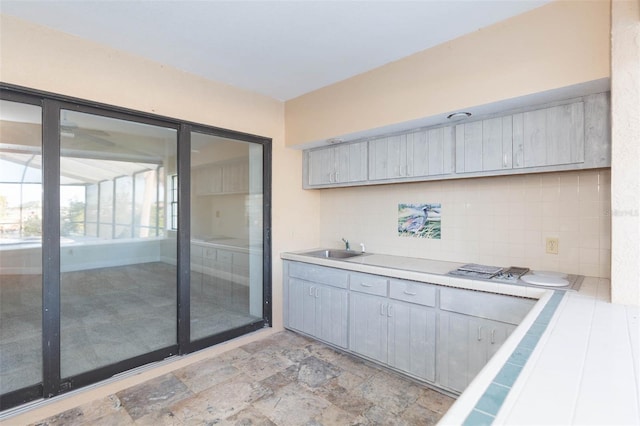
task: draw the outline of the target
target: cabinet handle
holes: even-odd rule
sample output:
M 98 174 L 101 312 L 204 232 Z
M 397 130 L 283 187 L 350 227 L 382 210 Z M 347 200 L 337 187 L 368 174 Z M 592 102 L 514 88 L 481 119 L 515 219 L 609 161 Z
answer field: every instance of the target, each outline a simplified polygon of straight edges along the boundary
M 482 340 L 482 334 L 481 336 L 482 330 L 482 326 L 478 326 L 477 333 L 477 340 L 480 341 Z
M 414 296 L 418 294 L 414 292 L 409 292 L 408 290 L 404 290 L 403 293 L 407 295 Z
M 411 176 L 411 171 L 409 166 L 407 164 L 406 168 L 406 172 L 405 176 Z
M 333 175 L 334 174 L 330 172 L 329 175 L 329 182 L 332 183 L 334 182 Z
M 508 164 L 507 161 L 507 154 L 505 153 L 503 157 L 503 168 L 506 168 Z
M 495 331 L 497 330 L 493 329 L 491 331 L 491 344 L 495 344 Z
M 314 286 L 310 286 L 309 289 L 309 296 L 313 297 L 313 294 Z
M 392 305 L 388 305 L 387 310 L 387 315 L 388 317 L 392 317 Z
M 339 182 L 339 172 L 335 172 L 335 181 L 336 183 Z
M 315 297 L 318 298 L 319 296 L 319 289 L 320 288 L 316 287 L 315 292 Z
M 384 309 L 385 304 L 383 303 L 381 303 L 380 306 L 380 314 L 381 316 L 385 316 Z
M 373 285 L 367 284 L 366 284 L 363 282 L 362 282 L 359 284 L 363 287 L 373 287 Z

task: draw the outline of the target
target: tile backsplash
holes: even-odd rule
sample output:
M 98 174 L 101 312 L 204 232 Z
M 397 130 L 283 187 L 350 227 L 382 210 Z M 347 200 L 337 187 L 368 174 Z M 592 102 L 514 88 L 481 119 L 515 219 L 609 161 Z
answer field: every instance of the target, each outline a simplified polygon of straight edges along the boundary
M 320 203 L 320 245 L 324 247 L 339 247 L 344 236 L 356 248 L 362 241 L 370 252 L 461 262 L 472 262 L 502 266 L 519 266 L 606 278 L 610 277 L 611 236 L 610 169 L 492 177 L 331 189 L 322 191 Z M 398 236 L 398 204 L 415 202 L 425 200 L 442 204 L 441 239 L 405 238 Z M 558 254 L 546 254 L 545 238 L 558 238 Z

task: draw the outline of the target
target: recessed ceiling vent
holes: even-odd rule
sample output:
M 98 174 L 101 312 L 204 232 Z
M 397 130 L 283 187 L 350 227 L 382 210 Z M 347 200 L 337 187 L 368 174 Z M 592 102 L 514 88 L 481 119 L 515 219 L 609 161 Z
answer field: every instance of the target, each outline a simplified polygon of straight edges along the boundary
M 469 117 L 472 115 L 470 112 L 455 112 L 447 116 L 447 119 L 454 121 L 457 121 L 468 118 Z
M 344 141 L 343 139 L 339 138 L 330 138 L 332 139 L 328 139 L 327 142 L 329 144 L 336 144 L 343 143 Z

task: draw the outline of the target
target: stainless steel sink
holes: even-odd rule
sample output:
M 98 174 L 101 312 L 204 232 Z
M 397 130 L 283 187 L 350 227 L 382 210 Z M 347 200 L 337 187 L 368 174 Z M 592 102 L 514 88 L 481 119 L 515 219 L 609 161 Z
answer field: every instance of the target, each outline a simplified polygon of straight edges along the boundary
M 360 252 L 343 250 L 337 249 L 326 249 L 324 250 L 320 250 L 303 253 L 300 254 L 314 257 L 332 259 L 346 259 L 358 256 L 361 256 L 365 254 Z

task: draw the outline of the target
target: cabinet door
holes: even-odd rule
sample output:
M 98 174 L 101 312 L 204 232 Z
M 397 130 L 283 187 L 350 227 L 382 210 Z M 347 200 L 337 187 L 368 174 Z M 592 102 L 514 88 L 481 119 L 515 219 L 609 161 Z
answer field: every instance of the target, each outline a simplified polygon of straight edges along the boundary
M 316 331 L 316 287 L 311 283 L 291 278 L 289 280 L 289 298 L 288 302 L 289 320 L 289 327 L 301 331 L 310 335 L 315 335 Z
M 515 330 L 516 326 L 514 325 L 502 323 L 495 321 L 487 321 L 488 328 L 487 345 L 487 362 L 497 351 L 504 343 L 514 330 Z
M 456 126 L 456 172 L 462 173 L 499 170 L 512 168 L 513 148 L 513 131 L 512 116 L 509 115 Z
M 350 295 L 349 327 L 349 349 L 359 354 L 384 363 L 387 363 L 387 308 L 388 306 L 386 298 L 352 292 Z
M 404 303 L 395 302 L 390 304 L 388 310 L 388 364 L 412 375 L 431 382 L 435 381 L 435 344 L 436 332 L 435 309 Z
M 318 285 L 316 288 L 316 329 L 315 336 L 322 340 L 344 348 L 348 347 L 348 291 L 327 286 Z
M 580 163 L 584 162 L 584 155 L 585 151 L 584 144 L 584 103 L 580 101 L 569 104 L 556 106 L 513 115 L 514 132 L 515 160 L 514 168 L 528 167 L 536 167 Z
M 249 186 L 249 164 L 242 162 L 238 163 L 225 164 L 222 168 L 222 193 L 244 193 L 248 192 Z
M 455 391 L 461 392 L 465 389 L 477 372 L 478 365 L 486 363 L 486 351 L 483 340 L 481 321 L 473 317 L 440 311 L 439 320 L 437 350 L 437 360 L 438 368 L 436 380 L 440 385 Z
M 308 156 L 308 179 L 309 185 L 320 185 L 332 183 L 335 171 L 333 156 L 333 148 L 325 148 L 323 149 L 309 151 Z
M 303 308 L 305 291 L 304 288 L 304 282 L 293 278 L 286 278 L 287 292 L 288 297 L 287 302 L 286 322 L 286 326 L 296 330 L 302 331 L 303 327 L 304 319 L 303 320 L 304 312 Z
M 335 174 L 335 181 L 339 183 L 365 181 L 367 178 L 367 142 L 360 142 L 348 144 L 339 145 L 334 148 L 335 164 L 336 169 Z
M 205 195 L 218 194 L 222 192 L 222 168 L 218 166 L 208 165 L 208 166 L 199 168 L 194 170 L 193 183 L 195 195 Z
M 459 314 L 440 311 L 438 332 L 437 355 L 438 370 L 436 379 L 439 384 L 456 391 L 462 392 L 503 344 L 516 327 L 515 325 Z
M 401 135 L 397 136 L 392 136 L 369 141 L 369 179 L 374 180 L 398 178 L 406 174 L 406 135 Z

